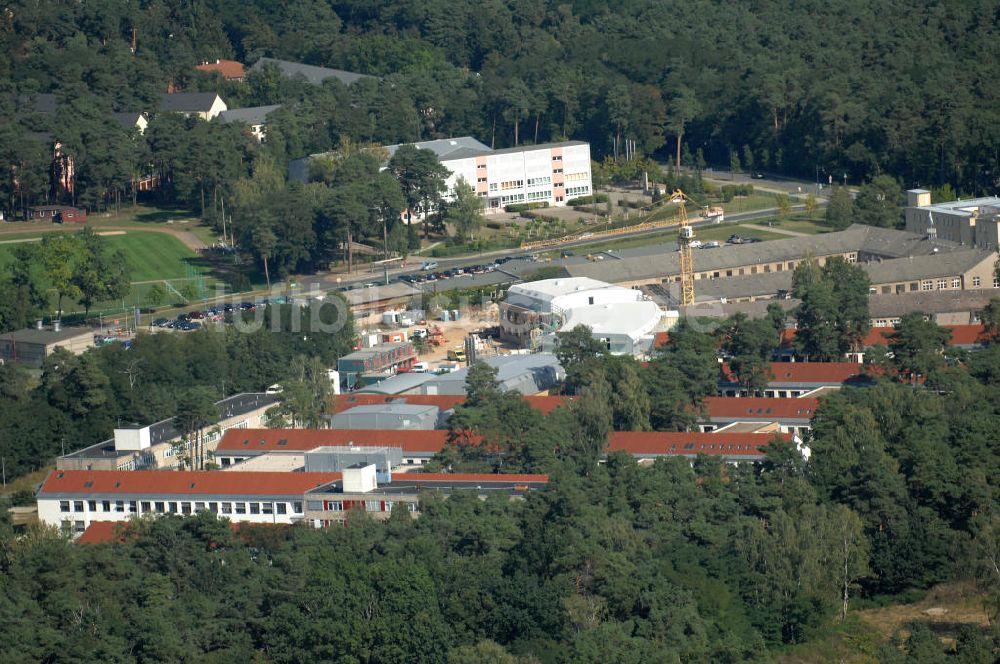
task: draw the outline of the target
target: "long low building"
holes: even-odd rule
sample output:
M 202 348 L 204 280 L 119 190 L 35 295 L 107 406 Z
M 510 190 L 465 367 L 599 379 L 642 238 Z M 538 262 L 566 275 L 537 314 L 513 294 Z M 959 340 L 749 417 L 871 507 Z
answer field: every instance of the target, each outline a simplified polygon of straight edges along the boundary
M 831 257 L 840 257 L 849 262 L 863 265 L 868 272 L 874 293 L 887 294 L 915 292 L 965 290 L 998 287 L 992 270 L 998 256 L 994 250 L 968 246 L 920 234 L 861 225 L 854 225 L 842 231 L 699 250 L 694 254 L 697 302 L 704 302 L 764 299 L 778 296 L 791 289 L 791 274 L 802 261 L 812 258 L 822 265 Z M 665 245 L 660 253 L 568 266 L 564 269 L 570 277 L 585 277 L 629 287 L 676 285 L 680 274 L 677 252 Z
M 240 466 L 268 458 L 274 468 L 288 468 L 282 460 L 294 457 L 294 471 L 305 467 L 305 455 L 311 451 L 332 447 L 344 450 L 385 449 L 400 449 L 400 468 L 419 467 L 443 450 L 448 440 L 449 432 L 445 430 L 425 431 L 307 429 L 277 430 L 261 429 L 228 432 L 219 445 L 217 455 L 223 469 L 239 470 Z M 607 452 L 623 451 L 642 461 L 680 456 L 692 458 L 700 454 L 719 457 L 728 462 L 758 461 L 763 457 L 765 448 L 774 442 L 776 434 L 785 441 L 791 440 L 790 434 L 777 432 L 750 433 L 724 431 L 716 433 L 692 432 L 612 432 L 608 442 Z
M 806 396 L 818 390 L 837 389 L 844 385 L 859 386 L 868 385 L 871 381 L 865 373 L 864 365 L 856 362 L 770 362 L 770 376 L 767 387 L 760 396 L 776 398 L 794 398 Z M 730 370 L 728 364 L 723 364 L 719 386 L 719 395 L 730 397 L 747 396 Z
M 794 434 L 804 441 L 811 428 L 811 423 L 819 406 L 819 400 L 811 397 L 789 398 L 745 397 L 707 397 L 703 403 L 707 415 L 700 426 L 701 431 L 718 433 L 725 432 L 776 432 Z
M 116 522 L 139 516 L 182 515 L 209 512 L 238 523 L 292 524 L 301 522 L 318 527 L 343 519 L 351 508 L 359 508 L 380 519 L 388 518 L 395 503 L 404 504 L 412 514 L 420 514 L 420 492 L 434 490 L 448 494 L 457 490 L 473 491 L 482 496 L 502 494 L 516 497 L 545 487 L 549 477 L 542 475 L 517 475 L 405 474 L 401 479 L 378 483 L 374 464 L 344 469 L 341 473 L 278 472 L 232 473 L 209 471 L 173 472 L 145 471 L 51 471 L 36 495 L 39 519 L 44 524 L 62 528 L 66 533 L 81 534 L 94 522 Z

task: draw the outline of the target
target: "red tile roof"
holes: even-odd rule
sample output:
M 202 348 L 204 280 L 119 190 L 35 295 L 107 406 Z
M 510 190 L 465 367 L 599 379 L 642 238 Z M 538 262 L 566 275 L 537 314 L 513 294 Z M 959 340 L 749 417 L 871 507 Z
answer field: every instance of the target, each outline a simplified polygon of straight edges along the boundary
M 237 61 L 221 59 L 214 63 L 208 63 L 197 65 L 195 69 L 205 72 L 218 72 L 222 74 L 225 79 L 241 79 L 245 77 L 245 68 L 243 64 Z
M 99 544 L 117 542 L 123 541 L 123 532 L 128 523 L 124 521 L 96 521 L 91 523 L 80 537 L 74 541 L 78 544 Z
M 791 440 L 791 434 L 752 433 L 650 432 L 615 432 L 610 435 L 609 451 L 625 451 L 631 454 L 694 454 L 760 456 L 764 455 L 763 448 L 774 442 L 776 435 L 787 441 Z
M 985 327 L 981 324 L 969 325 L 941 326 L 951 331 L 952 336 L 950 341 L 951 345 L 975 345 L 981 343 L 985 336 Z M 865 348 L 880 344 L 888 346 L 890 342 L 889 336 L 895 332 L 895 328 L 889 327 L 871 328 L 864 341 Z
M 378 430 L 334 429 L 228 429 L 217 446 L 217 453 L 252 451 L 262 452 L 281 451 L 307 451 L 320 446 L 346 446 L 352 443 L 363 447 L 380 446 L 399 447 L 405 452 L 439 452 L 443 447 L 449 433 L 445 430 Z
M 774 398 L 752 397 L 708 397 L 703 400 L 710 418 L 714 418 L 758 420 L 811 419 L 814 415 L 819 403 L 818 399 L 808 398 Z
M 333 402 L 333 412 L 338 413 L 356 406 L 392 403 L 403 403 L 411 405 L 422 405 L 435 406 L 442 410 L 449 410 L 465 401 L 465 395 L 388 395 L 363 393 L 365 394 L 347 394 L 337 395 Z M 546 415 L 559 406 L 568 403 L 570 397 L 541 395 L 543 396 L 527 396 L 523 397 L 531 406 Z
M 772 377 L 769 382 L 776 383 L 822 383 L 832 385 L 838 385 L 864 374 L 864 367 L 861 363 L 847 362 L 770 362 Z M 735 383 L 737 379 L 729 373 L 729 366 L 726 362 L 722 367 L 723 374 L 730 381 Z
M 340 479 L 341 473 L 257 472 L 232 473 L 213 471 L 92 471 L 56 470 L 49 474 L 38 493 L 40 497 L 46 494 L 128 494 L 213 495 L 300 495 L 315 487 Z
M 952 332 L 951 345 L 975 345 L 982 341 L 984 333 L 984 326 L 980 324 L 974 325 L 941 326 Z M 863 341 L 864 347 L 870 347 L 878 344 L 889 345 L 888 337 L 896 330 L 891 327 L 871 328 Z M 791 346 L 796 333 L 796 329 L 788 328 L 781 333 L 781 346 Z

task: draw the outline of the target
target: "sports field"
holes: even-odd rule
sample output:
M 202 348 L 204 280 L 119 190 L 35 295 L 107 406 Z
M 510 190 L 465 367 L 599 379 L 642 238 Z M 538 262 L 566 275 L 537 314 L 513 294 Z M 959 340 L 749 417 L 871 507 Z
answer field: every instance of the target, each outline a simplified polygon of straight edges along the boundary
M 163 233 L 138 231 L 127 231 L 122 234 L 106 235 L 105 239 L 110 249 L 123 251 L 130 269 L 132 282 L 164 279 L 181 279 L 188 276 L 188 263 L 192 264 L 201 273 L 206 273 L 210 270 L 196 261 L 197 255 L 176 238 Z M 5 242 L 0 244 L 0 269 L 6 268 L 13 259 L 13 249 L 22 242 L 31 241 L 41 236 L 21 235 L 0 237 Z

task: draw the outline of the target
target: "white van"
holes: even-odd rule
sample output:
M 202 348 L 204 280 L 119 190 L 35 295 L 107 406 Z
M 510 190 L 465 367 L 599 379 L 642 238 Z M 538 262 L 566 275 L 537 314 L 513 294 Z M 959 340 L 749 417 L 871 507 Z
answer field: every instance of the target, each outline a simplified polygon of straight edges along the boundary
M 425 362 L 416 362 L 411 366 L 409 371 L 413 373 L 426 373 L 429 369 L 429 363 Z

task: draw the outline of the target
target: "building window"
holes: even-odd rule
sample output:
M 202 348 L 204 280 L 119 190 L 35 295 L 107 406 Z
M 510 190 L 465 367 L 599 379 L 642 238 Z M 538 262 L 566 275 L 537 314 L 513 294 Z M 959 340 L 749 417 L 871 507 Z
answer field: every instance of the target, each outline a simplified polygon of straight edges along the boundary
M 961 288 L 961 279 L 957 277 L 956 277 L 952 279 L 951 286 L 953 289 L 957 289 Z
M 136 501 L 129 501 L 129 511 L 132 513 L 137 513 L 138 511 L 138 505 Z
M 561 174 L 563 173 L 563 169 L 561 168 L 554 168 L 553 170 L 553 174 Z
M 60 512 L 62 512 L 66 513 L 70 512 L 70 501 L 60 501 Z
M 208 505 L 208 509 L 211 513 L 216 514 L 218 513 L 219 506 L 217 502 L 209 502 Z
M 234 510 L 235 514 L 246 514 L 246 503 L 240 502 L 236 502 L 234 505 Z
M 178 503 L 176 502 L 172 501 L 168 502 L 168 512 L 172 514 L 174 514 L 178 513 Z
M 981 286 L 981 278 L 977 276 L 972 277 L 972 283 L 973 287 L 977 288 Z
M 555 197 L 556 202 L 563 202 L 564 198 L 563 196 L 559 196 Z
M 880 291 L 884 294 L 891 294 L 891 287 L 889 286 L 882 286 Z
M 487 166 L 485 165 L 487 164 L 477 164 L 477 170 L 485 170 Z
M 111 501 L 107 500 L 103 500 L 105 501 L 102 501 L 102 510 L 105 512 L 110 512 L 111 510 Z
M 489 186 L 489 191 L 493 192 L 497 191 L 498 186 L 497 185 L 496 183 L 491 183 Z
M 124 513 L 125 510 L 124 505 L 124 501 L 122 500 L 117 500 L 119 501 L 115 501 L 115 512 L 120 513 Z
M 391 501 L 385 501 L 384 504 L 384 511 L 387 512 L 391 512 L 395 504 Z
M 261 510 L 262 514 L 273 514 L 273 504 L 269 502 L 261 503 Z
M 307 507 L 312 511 L 317 511 L 324 510 L 324 501 L 307 501 Z
M 934 285 L 932 280 L 923 280 L 921 283 L 921 291 L 929 291 L 933 290 Z
M 92 512 L 96 512 L 97 510 L 97 501 L 95 500 L 89 500 L 88 503 L 89 510 Z
M 191 502 L 182 502 L 180 506 L 181 508 L 181 513 L 189 516 L 192 512 L 192 506 Z
M 195 502 L 194 505 L 194 511 L 197 512 L 205 511 L 206 507 L 205 503 L 203 502 Z
M 302 502 L 300 501 L 298 502 L 294 502 L 293 505 L 293 509 L 294 513 L 298 514 L 302 514 L 303 510 L 302 509 Z
M 84 510 L 84 502 L 82 501 L 74 501 L 73 504 L 73 511 L 76 512 L 83 512 Z
M 229 502 L 221 502 L 221 510 L 222 514 L 232 514 L 232 504 Z
M 418 503 L 416 502 L 407 502 L 407 507 L 410 512 L 414 512 L 418 511 Z
M 287 504 L 283 502 L 279 502 L 275 504 L 276 513 L 280 515 L 285 515 L 287 512 Z
M 552 159 L 552 161 L 557 161 L 561 162 L 562 160 L 562 156 L 553 156 Z
M 142 501 L 141 504 L 141 508 L 143 513 L 146 513 L 151 511 L 151 503 L 148 501 Z
M 326 501 L 325 507 L 326 511 L 343 511 L 343 501 Z
M 367 512 L 381 512 L 381 502 L 377 500 L 369 500 L 365 502 L 365 508 Z
M 501 189 L 504 190 L 518 189 L 523 188 L 524 182 L 523 180 L 515 180 L 513 181 L 505 181 L 501 182 Z
M 159 501 L 155 502 L 155 511 L 158 513 L 164 513 L 165 509 L 165 503 L 163 502 Z
M 260 514 L 260 504 L 252 501 L 249 505 L 249 510 L 250 514 Z
M 947 289 L 947 279 L 939 279 L 937 282 L 937 288 L 938 290 L 942 290 Z

